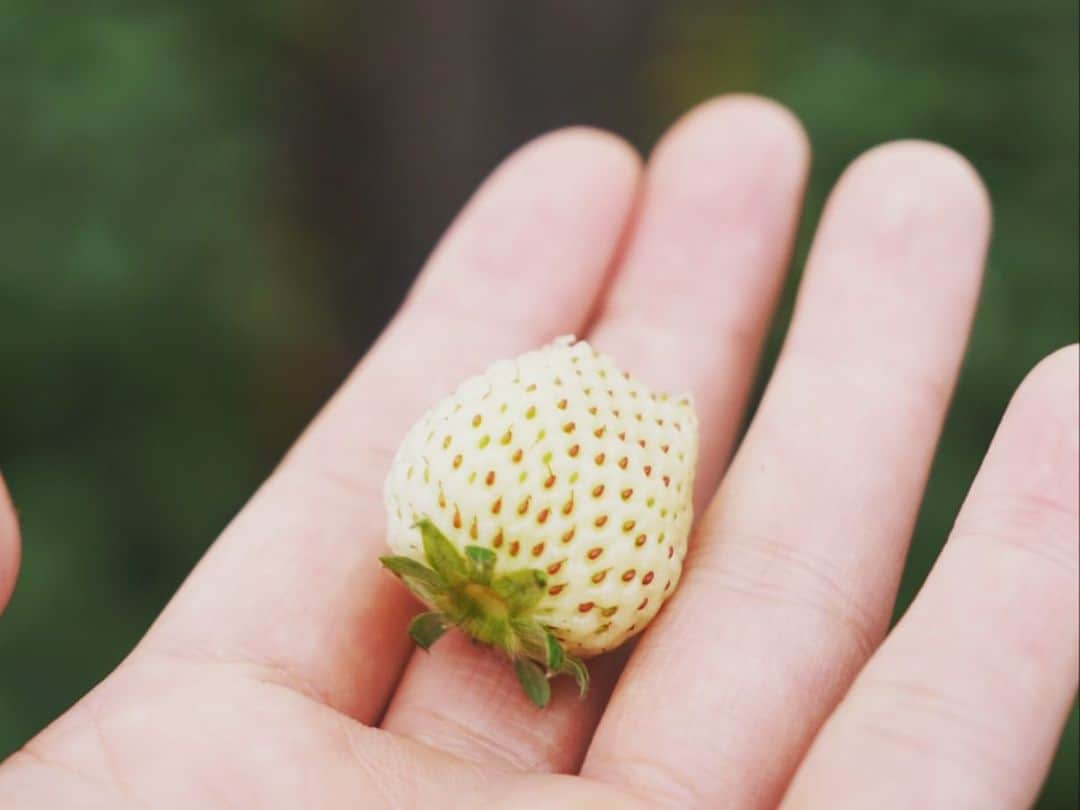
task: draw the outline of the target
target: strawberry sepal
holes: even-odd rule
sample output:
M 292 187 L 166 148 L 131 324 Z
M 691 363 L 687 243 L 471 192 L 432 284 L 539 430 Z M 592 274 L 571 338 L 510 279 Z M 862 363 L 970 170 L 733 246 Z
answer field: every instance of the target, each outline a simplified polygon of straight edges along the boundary
M 588 671 L 580 660 L 566 653 L 561 643 L 552 632 L 532 615 L 545 593 L 548 577 L 543 570 L 525 568 L 494 575 L 496 556 L 490 549 L 468 545 L 463 556 L 430 520 L 422 519 L 415 524 L 421 533 L 425 555 L 430 567 L 405 556 L 380 557 L 382 564 L 433 610 L 417 615 L 409 625 L 409 635 L 419 647 L 427 651 L 451 626 L 455 626 L 477 641 L 502 650 L 514 663 L 516 673 L 525 693 L 536 706 L 543 708 L 550 700 L 549 678 L 559 674 L 574 676 L 582 695 L 588 687 Z

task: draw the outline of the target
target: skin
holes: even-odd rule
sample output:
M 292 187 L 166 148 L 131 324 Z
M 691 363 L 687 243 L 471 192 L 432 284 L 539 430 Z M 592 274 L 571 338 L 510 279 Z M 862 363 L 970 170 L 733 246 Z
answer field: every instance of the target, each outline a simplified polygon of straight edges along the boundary
M 0 805 L 6 808 L 581 807 L 1025 807 L 1038 792 L 1077 686 L 1078 357 L 1075 345 L 1049 356 L 1020 384 L 939 561 L 910 611 L 886 638 L 904 555 L 973 316 L 991 220 L 987 195 L 970 165 L 944 147 L 916 142 L 889 143 L 858 158 L 839 181 L 822 217 L 782 355 L 744 441 L 733 451 L 755 365 L 788 260 L 809 159 L 808 140 L 791 114 L 765 99 L 728 97 L 700 106 L 669 130 L 644 169 L 630 147 L 608 134 L 576 128 L 546 136 L 518 151 L 485 183 L 447 233 L 393 323 L 224 533 L 136 648 L 106 680 L 0 767 Z M 655 388 L 692 389 L 703 425 L 697 527 L 682 586 L 635 647 L 593 662 L 593 689 L 582 703 L 561 678 L 544 713 L 528 704 L 507 665 L 451 633 L 427 655 L 412 650 L 404 628 L 418 606 L 376 560 L 384 552 L 381 486 L 395 444 L 436 394 L 487 365 L 570 331 L 586 337 Z M 17 571 L 17 527 L 9 500 L 0 496 L 0 606 Z

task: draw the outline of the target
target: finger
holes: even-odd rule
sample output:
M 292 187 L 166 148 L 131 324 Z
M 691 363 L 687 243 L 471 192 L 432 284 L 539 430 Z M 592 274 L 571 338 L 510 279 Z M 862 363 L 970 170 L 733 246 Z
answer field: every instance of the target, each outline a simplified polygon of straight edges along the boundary
M 706 104 L 676 127 L 657 151 L 648 179 L 647 203 L 639 235 L 590 335 L 594 344 L 620 358 L 630 371 L 660 390 L 692 393 L 700 419 L 700 449 L 694 503 L 699 511 L 713 494 L 739 427 L 762 344 L 790 258 L 809 161 L 809 145 L 801 125 L 787 109 L 764 99 L 737 96 Z
M 1010 404 L 947 545 L 915 603 L 860 676 L 815 743 L 791 788 L 786 807 L 947 807 L 1020 808 L 1032 805 L 1050 764 L 1060 732 L 1076 693 L 1078 644 L 1078 467 L 1080 459 L 1077 351 L 1075 345 L 1048 358 L 1029 375 Z
M 716 499 L 702 521 L 680 590 L 634 653 L 609 706 L 586 760 L 585 773 L 612 782 L 633 784 L 643 795 L 664 797 L 684 807 L 774 804 L 815 730 L 886 628 L 905 549 L 974 308 L 988 228 L 986 195 L 969 166 L 941 146 L 900 142 L 873 151 L 853 164 L 832 194 L 813 248 L 786 344 L 760 408 Z
M 13 592 L 19 568 L 20 558 L 20 539 L 17 517 L 2 475 L 0 475 L 0 614 L 4 610 Z
M 416 606 L 396 581 L 379 568 L 377 557 L 384 546 L 383 479 L 400 436 L 421 413 L 462 379 L 499 357 L 520 352 L 583 326 L 616 248 L 633 202 L 639 170 L 637 157 L 625 144 L 610 136 L 589 130 L 570 130 L 540 139 L 509 159 L 481 189 L 446 235 L 394 322 L 273 475 L 202 562 L 151 633 L 146 645 L 255 667 L 255 673 L 282 679 L 367 722 L 377 717 L 411 647 L 403 625 Z
M 664 137 L 650 164 L 638 226 L 629 241 L 624 262 L 591 330 L 590 339 L 640 378 L 662 390 L 693 391 L 699 415 L 703 458 L 698 481 L 703 492 L 715 487 L 720 467 L 735 434 L 763 335 L 786 267 L 808 160 L 805 136 L 792 115 L 770 102 L 748 98 L 732 98 L 708 104 L 689 114 Z M 478 761 L 500 760 L 530 770 L 575 771 L 624 656 L 608 656 L 591 664 L 593 685 L 584 705 L 572 696 L 573 683 L 563 684 L 542 716 L 527 701 L 506 662 L 459 639 L 439 644 L 430 655 L 416 654 L 383 721 L 383 727 Z

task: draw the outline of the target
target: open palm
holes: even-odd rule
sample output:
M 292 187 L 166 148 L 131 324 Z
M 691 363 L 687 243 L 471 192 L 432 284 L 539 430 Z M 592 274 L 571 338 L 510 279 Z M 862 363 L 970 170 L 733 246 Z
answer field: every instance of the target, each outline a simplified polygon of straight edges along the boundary
M 107 680 L 0 767 L 0 806 L 5 808 L 588 807 L 1022 807 L 1032 802 L 1048 765 L 1077 684 L 1077 355 L 1074 346 L 1045 360 L 1019 388 L 936 568 L 906 618 L 885 638 L 906 550 L 975 307 L 990 217 L 986 194 L 970 166 L 943 147 L 913 142 L 886 145 L 858 159 L 839 182 L 823 215 L 782 354 L 749 431 L 729 464 L 758 356 L 789 258 L 809 158 L 806 139 L 791 114 L 763 100 L 734 96 L 699 107 L 669 131 L 643 173 L 633 150 L 610 135 L 579 129 L 550 134 L 519 151 L 487 181 L 444 238 L 402 310 L 358 368 L 210 551 L 136 649 Z M 466 375 L 567 332 L 584 336 L 652 387 L 694 391 L 703 432 L 696 504 L 700 513 L 683 584 L 635 648 L 593 662 L 593 688 L 583 701 L 559 678 L 548 710 L 531 707 L 503 660 L 451 633 L 430 655 L 413 651 L 404 628 L 418 605 L 377 563 L 383 546 L 382 482 L 397 441 L 422 411 Z M 14 571 L 14 513 L 0 508 L 0 575 Z

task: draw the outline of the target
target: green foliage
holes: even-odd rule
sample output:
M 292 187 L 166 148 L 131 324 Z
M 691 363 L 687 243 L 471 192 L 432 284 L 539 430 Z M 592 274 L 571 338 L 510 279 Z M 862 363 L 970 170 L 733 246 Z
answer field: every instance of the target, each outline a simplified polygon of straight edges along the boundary
M 25 0 L 8 0 L 0 17 L 2 124 L 0 128 L 0 326 L 0 463 L 21 515 L 24 540 L 23 571 L 12 603 L 0 623 L 0 758 L 108 673 L 135 642 L 211 541 L 268 471 L 291 433 L 313 412 L 338 375 L 332 357 L 339 343 L 308 249 L 296 237 L 288 200 L 279 190 L 289 184 L 263 86 L 274 77 L 272 59 L 217 9 L 150 1 L 125 10 L 75 9 Z
M 349 21 L 345 2 L 156 1 L 81 10 L 33 0 L 8 0 L 1 18 L 0 127 L 0 322 L 4 339 L 0 369 L 0 462 L 24 521 L 24 566 L 16 597 L 0 624 L 0 757 L 18 745 L 113 668 L 348 367 L 357 350 L 345 340 L 353 321 L 386 316 L 370 301 L 334 301 L 334 271 L 324 258 L 341 252 L 309 231 L 309 185 L 289 150 L 308 95 L 338 69 L 364 19 Z M 645 145 L 688 106 L 721 91 L 753 91 L 776 97 L 801 115 L 816 150 L 797 268 L 829 187 L 858 151 L 904 136 L 941 140 L 966 154 L 982 174 L 994 198 L 996 227 L 979 318 L 919 523 L 901 593 L 902 610 L 930 568 L 1013 387 L 1042 355 L 1078 337 L 1077 6 L 1072 0 L 858 2 L 777 0 L 754 4 L 668 3 L 657 12 L 645 66 L 619 90 L 643 99 L 644 117 L 633 140 Z M 1075 711 L 1043 800 L 1044 807 L 1075 806 L 1080 735 Z M 420 133 L 414 145 L 458 132 Z M 781 323 L 790 311 L 794 280 L 785 293 Z M 779 326 L 769 341 L 772 358 L 783 331 Z

